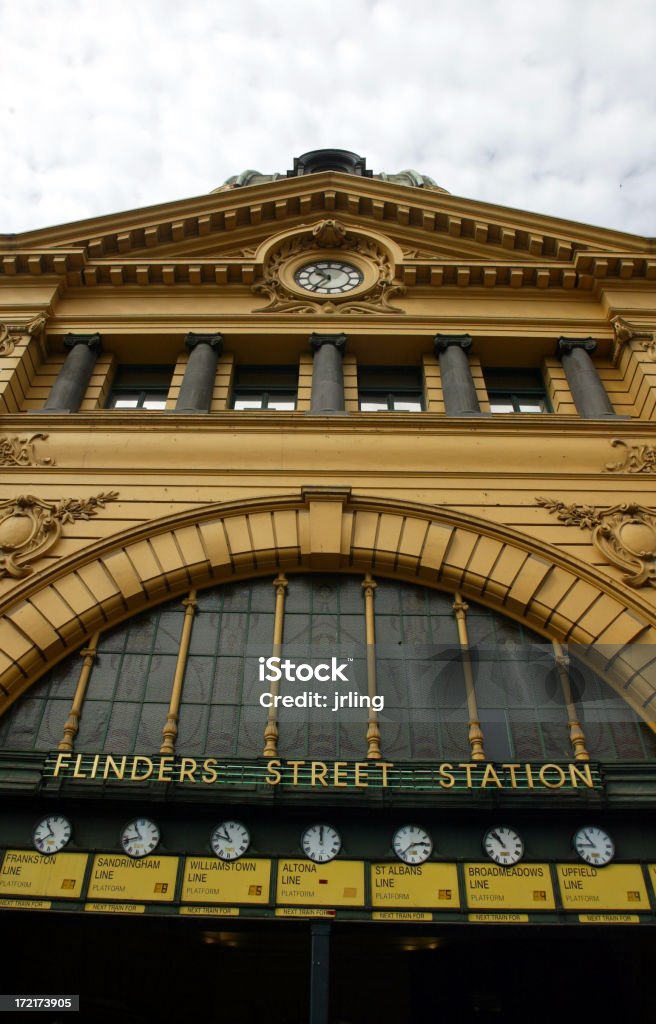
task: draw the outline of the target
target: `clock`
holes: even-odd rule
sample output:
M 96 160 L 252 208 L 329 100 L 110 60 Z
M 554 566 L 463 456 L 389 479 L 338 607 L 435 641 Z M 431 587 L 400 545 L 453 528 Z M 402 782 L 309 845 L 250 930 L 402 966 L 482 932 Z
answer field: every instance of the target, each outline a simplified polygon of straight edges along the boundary
M 225 861 L 235 861 L 246 852 L 250 843 L 250 836 L 246 827 L 239 822 L 232 820 L 225 820 L 215 827 L 210 836 L 210 845 L 216 856 Z
M 517 863 L 522 859 L 524 852 L 524 844 L 518 833 L 508 826 L 500 825 L 486 831 L 483 841 L 483 849 L 494 863 L 504 866 L 511 866 Z
M 325 863 L 337 856 L 341 848 L 341 837 L 334 827 L 326 824 L 314 824 L 305 829 L 301 838 L 301 846 L 307 857 L 318 863 Z
M 406 864 L 420 864 L 427 860 L 431 855 L 433 848 L 432 840 L 426 831 L 417 825 L 403 825 L 394 834 L 392 842 L 393 849 L 398 858 Z
M 120 837 L 122 847 L 127 854 L 134 858 L 141 858 L 153 852 L 159 843 L 160 839 L 160 831 L 158 825 L 150 819 L 142 817 L 129 822 L 122 830 Z
M 72 826 L 66 818 L 60 815 L 54 814 L 45 817 L 38 822 L 33 831 L 33 842 L 36 849 L 43 854 L 47 855 L 56 853 L 64 848 L 70 840 L 72 833 Z
M 323 295 L 337 295 L 347 293 L 358 287 L 363 282 L 363 275 L 361 271 L 350 263 L 339 260 L 319 260 L 304 264 L 294 273 L 294 281 L 304 290 Z
M 615 852 L 614 842 L 606 832 L 597 826 L 586 826 L 578 829 L 572 840 L 574 848 L 583 861 L 594 866 L 605 866 L 613 859 Z

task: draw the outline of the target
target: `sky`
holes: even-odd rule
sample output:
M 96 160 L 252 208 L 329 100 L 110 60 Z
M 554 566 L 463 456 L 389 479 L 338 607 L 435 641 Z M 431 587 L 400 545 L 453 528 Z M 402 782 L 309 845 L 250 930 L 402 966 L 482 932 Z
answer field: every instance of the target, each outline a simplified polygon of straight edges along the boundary
M 455 195 L 649 236 L 656 235 L 656 2 L 649 0 L 409 0 L 103 0 L 0 0 L 0 233 L 18 232 L 205 194 L 247 167 L 266 173 L 291 169 L 294 157 L 314 148 L 344 148 L 363 155 L 374 172 L 416 168 Z

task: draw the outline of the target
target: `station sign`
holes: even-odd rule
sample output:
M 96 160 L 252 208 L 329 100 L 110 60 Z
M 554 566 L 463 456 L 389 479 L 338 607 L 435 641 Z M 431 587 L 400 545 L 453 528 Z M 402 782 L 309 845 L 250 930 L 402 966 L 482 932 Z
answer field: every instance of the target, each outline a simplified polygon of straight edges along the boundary
M 412 908 L 459 909 L 460 905 L 457 869 L 455 864 L 432 863 L 412 866 L 398 863 L 380 863 L 371 865 L 370 873 L 371 885 L 371 907 L 382 907 L 397 910 L 403 907 Z
M 564 909 L 583 911 L 630 911 L 634 913 L 651 910 L 642 871 L 640 865 L 624 865 L 616 864 L 599 868 L 576 864 L 557 864 L 557 873 L 561 897 Z
M 94 857 L 87 895 L 89 899 L 123 901 L 172 902 L 175 898 L 175 889 L 179 858 L 168 856 L 151 856 L 136 860 L 123 855 L 99 854 Z
M 271 859 L 242 858 L 233 862 L 226 862 L 216 858 L 186 857 L 185 862 L 181 898 L 182 902 L 204 903 L 247 904 L 268 904 L 270 897 Z
M 464 869 L 466 898 L 468 907 L 480 911 L 487 910 L 500 911 L 523 910 L 555 910 L 554 893 L 548 864 L 530 863 L 507 868 L 487 863 L 466 863 Z
M 42 855 L 38 852 L 19 850 L 6 850 L 0 872 L 0 895 L 8 895 L 26 897 L 48 897 L 60 899 L 71 899 L 80 897 L 88 857 L 87 853 L 60 853 L 52 855 Z
M 276 897 L 278 903 L 299 906 L 362 907 L 365 902 L 365 866 L 363 862 L 355 861 L 334 861 L 324 864 L 319 864 L 298 858 L 280 859 L 278 866 Z

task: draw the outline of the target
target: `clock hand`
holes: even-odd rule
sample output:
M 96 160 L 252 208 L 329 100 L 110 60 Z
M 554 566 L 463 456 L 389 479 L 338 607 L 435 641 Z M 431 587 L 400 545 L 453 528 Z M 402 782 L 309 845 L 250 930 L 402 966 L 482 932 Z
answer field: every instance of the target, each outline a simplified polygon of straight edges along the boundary
M 498 832 L 494 831 L 490 833 L 490 834 L 501 846 L 505 848 L 506 844 L 504 840 L 499 836 Z
M 323 845 L 324 838 L 324 827 L 320 825 L 320 844 Z
M 419 846 L 428 847 L 429 843 L 426 841 L 416 841 L 409 844 L 409 846 L 404 849 L 401 853 L 406 854 L 411 848 Z

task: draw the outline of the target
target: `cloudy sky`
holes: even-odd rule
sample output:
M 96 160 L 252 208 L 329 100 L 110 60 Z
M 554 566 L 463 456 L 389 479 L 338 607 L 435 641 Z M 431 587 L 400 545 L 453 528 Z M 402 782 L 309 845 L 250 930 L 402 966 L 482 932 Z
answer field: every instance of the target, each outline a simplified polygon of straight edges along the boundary
M 16 232 L 206 193 L 240 170 L 285 171 L 302 151 L 323 147 L 349 148 L 363 155 L 374 172 L 415 167 L 458 195 L 648 235 L 656 235 L 656 3 L 652 0 L 465 0 L 131 0 L 0 0 L 0 132 L 1 142 L 0 233 Z

